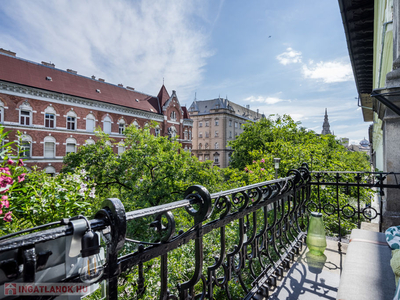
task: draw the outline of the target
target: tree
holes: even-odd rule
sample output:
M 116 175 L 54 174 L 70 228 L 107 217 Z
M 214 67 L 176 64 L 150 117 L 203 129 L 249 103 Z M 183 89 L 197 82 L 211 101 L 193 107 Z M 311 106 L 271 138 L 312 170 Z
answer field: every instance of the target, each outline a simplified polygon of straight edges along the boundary
M 101 197 L 118 197 L 124 203 L 126 210 L 131 210 L 158 205 L 182 199 L 185 190 L 191 185 L 200 184 L 212 190 L 223 182 L 222 174 L 218 168 L 212 166 L 212 161 L 201 163 L 190 152 L 183 149 L 180 143 L 175 140 L 160 136 L 156 137 L 150 131 L 152 125 L 143 129 L 138 129 L 134 126 L 129 126 L 124 132 L 125 138 L 123 146 L 125 150 L 121 155 L 115 154 L 111 146 L 112 141 L 106 133 L 98 132 L 99 140 L 93 145 L 82 146 L 77 153 L 71 153 L 64 158 L 65 166 L 61 172 L 71 171 L 80 166 L 88 172 L 88 176 L 96 182 L 96 189 Z
M 266 119 L 262 119 L 255 123 L 249 123 L 245 124 L 244 132 L 235 140 L 230 142 L 233 150 L 232 161 L 231 166 L 248 172 L 263 169 L 268 173 L 273 174 L 273 158 L 277 157 L 281 158 L 280 169 L 280 176 L 285 176 L 288 170 L 294 168 L 298 168 L 303 162 L 307 162 L 312 170 L 322 170 L 337 171 L 355 170 L 359 171 L 368 170 L 369 166 L 368 157 L 365 153 L 349 151 L 337 141 L 333 135 L 318 135 L 312 131 L 308 131 L 303 127 L 301 127 L 299 122 L 294 122 L 290 116 L 286 115 L 282 116 L 277 116 L 274 121 L 271 116 Z

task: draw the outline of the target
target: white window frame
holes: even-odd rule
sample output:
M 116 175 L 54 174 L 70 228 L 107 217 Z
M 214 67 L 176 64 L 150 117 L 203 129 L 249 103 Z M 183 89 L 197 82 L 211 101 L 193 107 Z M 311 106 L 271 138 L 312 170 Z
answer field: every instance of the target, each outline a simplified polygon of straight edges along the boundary
M 111 118 L 107 115 L 106 118 L 105 116 L 102 122 L 103 122 L 103 129 L 104 133 L 111 134 L 112 132 L 112 122 Z
M 32 155 L 32 137 L 28 135 L 23 135 L 21 136 L 20 145 L 20 154 L 22 158 L 30 158 Z M 22 154 L 28 152 L 25 150 L 26 148 L 30 150 L 27 151 L 29 152 L 28 155 L 24 155 Z M 26 144 L 28 144 L 28 147 L 26 147 Z
M 67 130 L 76 131 L 77 129 L 77 114 L 72 110 L 71 110 L 67 113 L 66 118 L 66 128 Z M 74 128 L 69 128 L 69 127 L 73 127 Z
M 77 143 L 75 139 L 73 138 L 67 138 L 66 143 L 66 155 L 70 153 L 76 153 L 77 149 Z M 72 148 L 73 146 L 73 150 L 72 150 L 68 148 Z
M 47 166 L 44 170 L 46 174 L 48 174 L 52 177 L 54 177 L 56 173 L 56 171 L 54 167 L 52 166 Z
M 176 112 L 174 111 L 172 111 L 170 115 L 170 119 L 173 121 L 176 121 Z
M 202 132 L 200 130 L 199 134 L 199 138 L 202 138 Z
M 215 126 L 219 126 L 219 119 L 215 119 Z
M 215 144 L 215 149 L 219 149 L 219 143 L 217 141 Z
M 209 127 L 209 121 L 206 121 L 205 123 L 205 127 Z
M 50 136 L 46 136 L 44 139 L 44 150 L 43 155 L 44 153 L 44 158 L 55 158 L 56 156 L 56 141 L 54 137 Z M 48 147 L 51 142 L 53 145 L 53 154 L 50 156 L 45 154 L 49 152 L 47 151 L 46 153 L 46 144 Z
M 4 121 L 4 104 L 0 99 L 0 123 L 3 123 Z
M 118 130 L 120 135 L 123 135 L 126 127 L 126 123 L 124 119 L 120 119 L 118 122 Z
M 95 128 L 96 124 L 96 120 L 93 114 L 92 115 L 91 113 L 86 116 L 86 131 L 89 132 L 94 132 L 96 127 Z M 90 126 L 91 124 L 92 126 L 92 128 L 90 128 Z M 92 121 L 92 124 L 91 123 Z
M 214 163 L 217 164 L 219 163 L 219 154 L 214 154 Z
M 202 122 L 199 122 L 199 127 L 202 127 Z
M 202 143 L 199 143 L 199 144 L 198 148 L 201 149 L 202 149 Z
M 29 103 L 26 100 L 24 103 L 19 106 L 19 124 L 21 125 L 28 126 L 32 126 L 33 120 L 32 114 L 33 110 Z M 28 114 L 29 115 L 24 115 L 24 117 L 22 116 L 22 112 L 27 112 Z M 29 124 L 26 124 L 26 119 L 29 118 Z M 24 124 L 21 123 L 22 119 L 24 119 Z
M 209 149 L 209 144 L 207 142 L 205 145 L 205 149 Z
M 161 131 L 158 125 L 157 126 L 155 129 L 155 135 L 156 137 L 160 136 Z
M 86 140 L 85 143 L 87 145 L 94 145 L 95 143 L 96 142 L 92 139 L 90 138 Z

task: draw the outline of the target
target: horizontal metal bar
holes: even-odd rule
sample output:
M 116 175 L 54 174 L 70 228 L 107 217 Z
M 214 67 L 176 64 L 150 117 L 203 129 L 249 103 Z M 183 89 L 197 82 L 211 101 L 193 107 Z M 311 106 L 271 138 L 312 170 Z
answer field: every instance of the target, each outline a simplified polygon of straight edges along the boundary
M 400 188 L 400 185 L 394 184 L 393 185 L 387 184 L 381 184 L 377 183 L 373 184 L 363 183 L 355 183 L 337 182 L 339 183 L 333 182 L 310 182 L 311 185 L 317 185 L 321 186 L 325 185 L 334 186 L 338 185 L 339 186 L 353 186 L 368 187 L 372 188 L 374 187 L 393 188 Z
M 315 174 L 319 173 L 322 174 L 364 174 L 383 175 L 400 175 L 400 173 L 390 172 L 376 172 L 362 171 L 358 172 L 354 171 L 310 171 L 310 173 Z
M 162 213 L 198 203 L 196 199 L 185 199 L 179 201 L 157 206 L 133 211 L 126 213 L 126 217 L 127 221 Z M 278 179 L 266 181 L 259 183 L 246 186 L 239 188 L 229 190 L 211 194 L 210 196 L 214 199 L 219 197 L 233 194 L 264 186 L 272 184 L 290 180 L 294 178 L 294 176 L 291 176 Z

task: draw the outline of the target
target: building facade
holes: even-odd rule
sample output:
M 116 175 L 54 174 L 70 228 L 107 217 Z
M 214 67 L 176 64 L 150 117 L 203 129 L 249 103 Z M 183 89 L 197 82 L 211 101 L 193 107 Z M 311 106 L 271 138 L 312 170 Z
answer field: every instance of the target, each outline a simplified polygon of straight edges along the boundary
M 201 161 L 212 160 L 216 166 L 224 168 L 228 166 L 232 150 L 228 144 L 228 142 L 234 139 L 243 132 L 243 124 L 249 121 L 253 122 L 265 116 L 253 111 L 249 107 L 244 107 L 232 102 L 227 99 L 218 98 L 210 100 L 196 100 L 190 105 L 189 112 L 190 117 L 193 121 L 193 141 L 192 153 Z
M 340 7 L 351 61 L 359 97 L 359 105 L 362 110 L 364 121 L 372 123 L 369 129 L 369 140 L 373 169 L 386 172 L 400 172 L 400 95 L 400 1 L 386 0 L 339 0 Z M 387 189 L 383 195 L 378 195 L 375 202 L 377 207 L 383 206 L 383 228 L 400 224 L 400 193 L 394 189 Z M 396 182 L 387 182 L 392 185 Z
M 152 130 L 154 135 L 177 137 L 184 149 L 191 150 L 192 146 L 191 142 L 193 122 L 189 117 L 186 107 L 181 107 L 175 91 L 170 95 L 163 84 L 157 96 L 153 96 L 139 92 L 130 87 L 125 87 L 121 84 L 116 85 L 108 83 L 103 79 L 78 75 L 76 71 L 56 69 L 54 64 L 43 62 L 39 64 L 19 58 L 11 51 L 0 49 L 0 122 L 9 133 L 8 140 L 0 142 L 16 141 L 20 143 L 28 168 L 36 165 L 49 173 L 57 173 L 61 170 L 63 157 L 70 152 L 76 152 L 78 146 L 96 143 L 96 127 L 109 134 L 116 143 L 111 145 L 116 153 L 124 152 L 124 130 L 126 126 L 133 124 L 139 128 L 147 125 L 150 121 L 154 121 L 158 124 L 156 128 Z M 21 132 L 21 138 L 17 137 L 17 131 Z

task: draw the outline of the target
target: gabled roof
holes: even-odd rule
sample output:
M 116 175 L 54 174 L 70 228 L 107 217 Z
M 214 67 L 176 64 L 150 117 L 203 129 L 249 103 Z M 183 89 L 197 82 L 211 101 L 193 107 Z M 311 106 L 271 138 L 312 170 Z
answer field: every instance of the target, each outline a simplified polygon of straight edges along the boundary
M 158 105 L 158 101 L 156 97 L 142 93 L 126 88 L 76 74 L 45 65 L 32 62 L 8 55 L 0 53 L 0 80 L 45 90 L 84 98 L 127 107 L 155 113 L 162 113 Z
M 183 118 L 186 119 L 190 119 L 187 109 L 185 106 L 182 106 L 181 108 L 183 112 Z
M 159 101 L 161 107 L 163 107 L 165 104 L 170 98 L 170 97 L 164 85 L 165 84 L 163 84 L 157 97 Z

